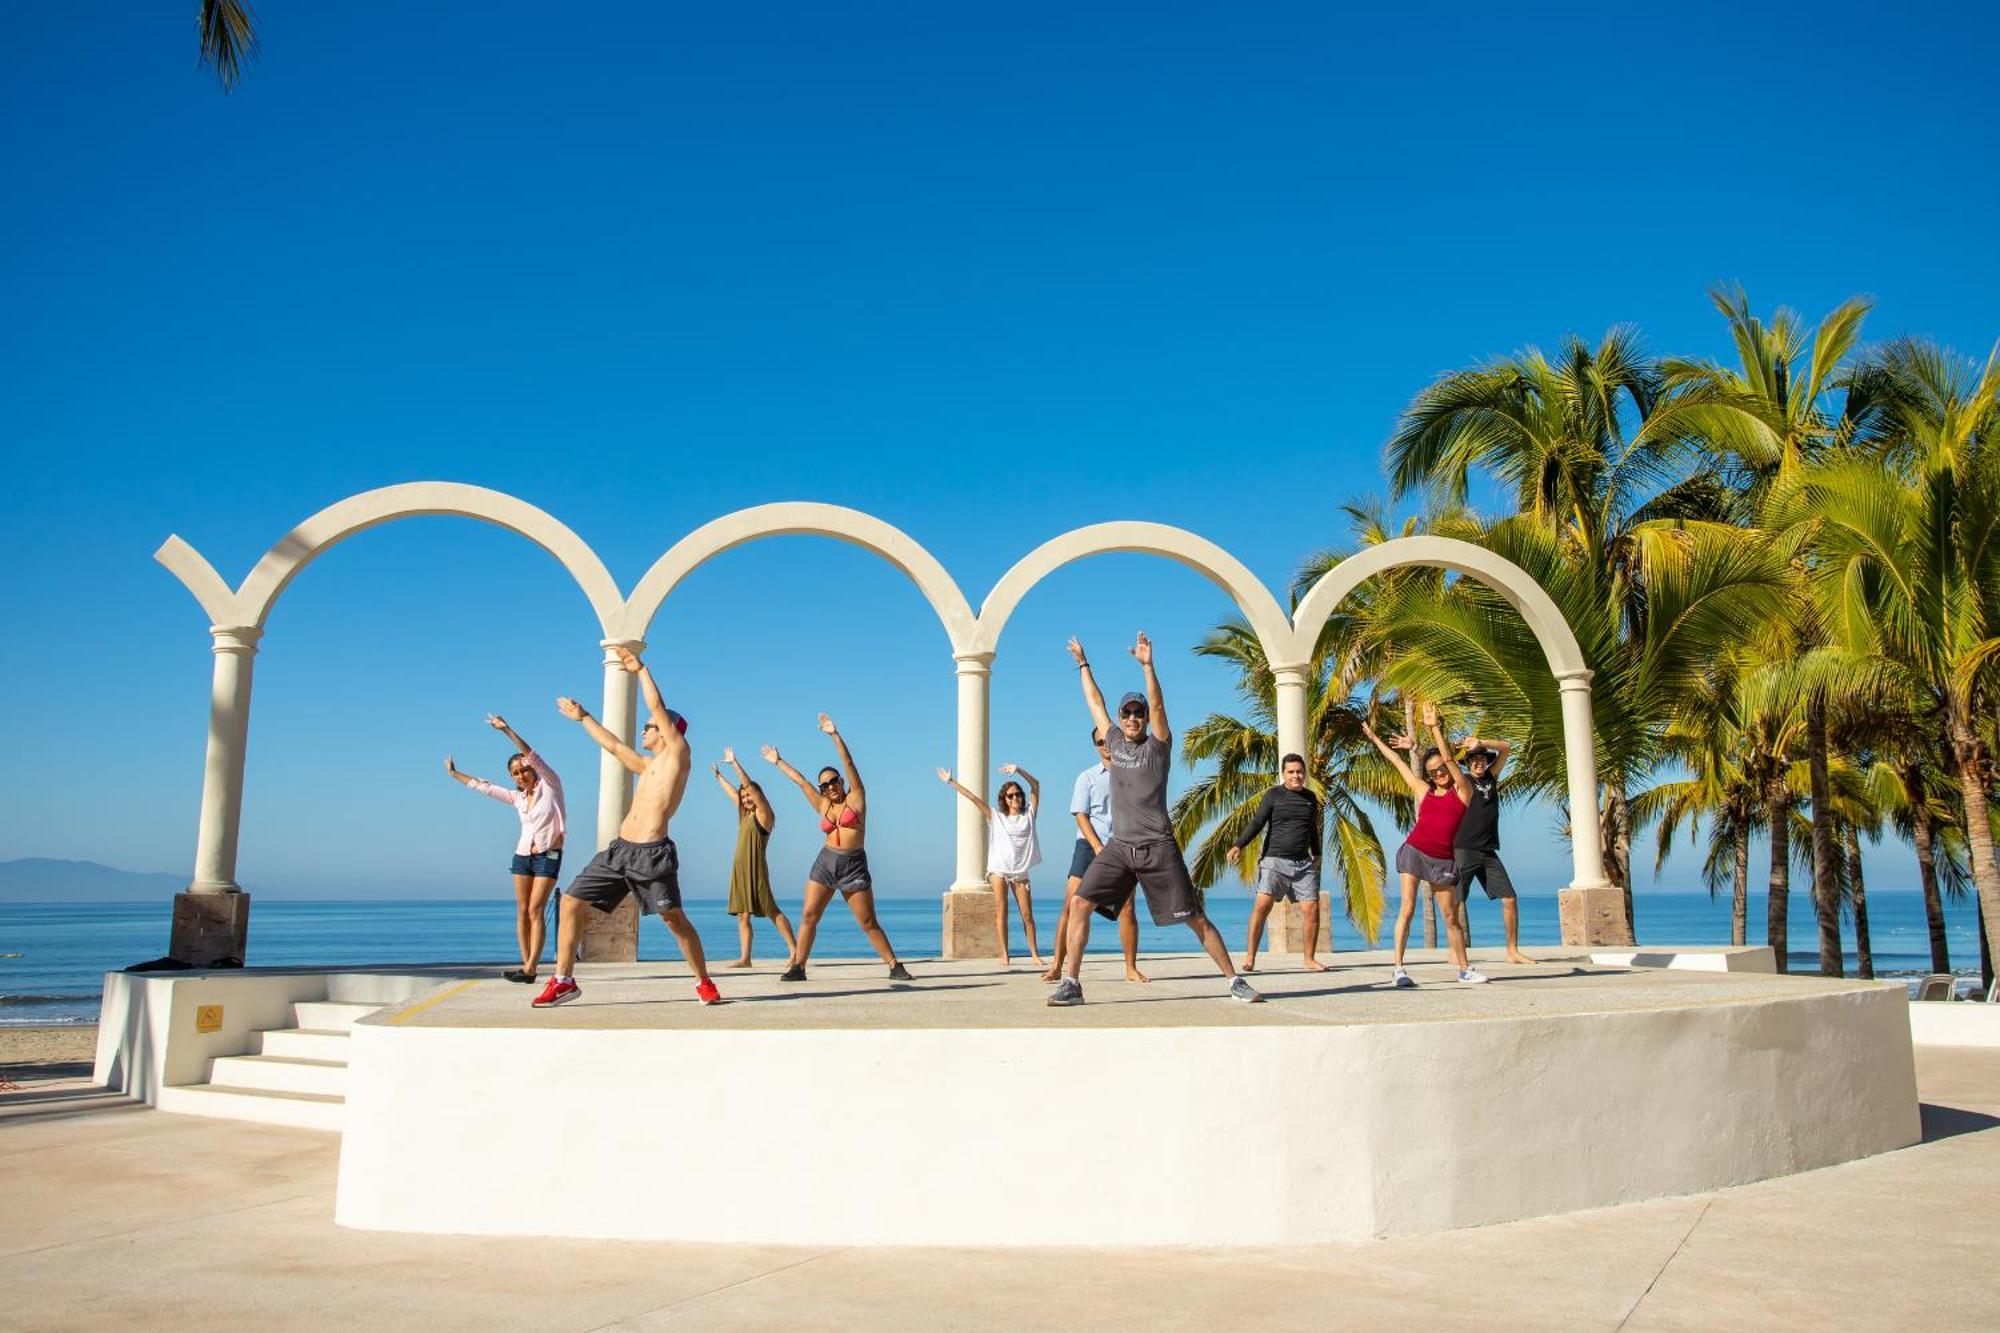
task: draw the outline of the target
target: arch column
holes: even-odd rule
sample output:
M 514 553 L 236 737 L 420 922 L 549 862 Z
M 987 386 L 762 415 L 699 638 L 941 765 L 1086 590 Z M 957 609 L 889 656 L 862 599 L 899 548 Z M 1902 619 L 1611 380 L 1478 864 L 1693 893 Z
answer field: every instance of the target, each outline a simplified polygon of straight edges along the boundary
M 991 889 L 984 872 L 987 829 L 978 809 L 962 799 L 955 799 L 955 878 L 943 896 L 942 955 L 946 959 L 999 956 L 1000 944 L 995 932 Z M 963 652 L 955 654 L 957 685 L 957 780 L 983 800 L 989 797 L 990 687 L 992 652 Z
M 236 879 L 254 659 L 262 633 L 261 626 L 214 626 L 210 629 L 214 656 L 209 729 L 193 876 L 188 890 L 175 896 L 168 957 L 187 966 L 206 967 L 228 958 L 242 962 L 246 942 L 249 901 Z
M 1280 768 L 1283 754 L 1296 753 L 1306 758 L 1308 773 L 1311 768 L 1307 712 L 1310 664 L 1273 664 L 1276 704 L 1276 716 Z M 1269 952 L 1303 953 L 1304 925 L 1299 905 L 1288 901 L 1275 904 L 1267 922 Z M 1316 949 L 1331 951 L 1331 894 L 1323 888 L 1320 893 Z
M 636 678 L 626 671 L 612 650 L 621 646 L 641 655 L 647 646 L 643 639 L 603 639 L 603 695 L 599 719 L 604 728 L 629 746 L 635 739 Z M 592 962 L 636 962 L 640 914 L 636 898 L 629 897 L 610 913 L 590 912 L 586 917 L 580 948 L 582 958 Z M 631 803 L 632 775 L 614 755 L 601 751 L 596 829 L 593 852 L 603 850 L 617 834 Z
M 1590 669 L 1575 669 L 1558 673 L 1568 784 L 1574 881 L 1558 892 L 1559 918 L 1564 946 L 1632 945 L 1634 941 L 1624 911 L 1624 893 L 1609 882 L 1604 874 L 1597 774 L 1595 767 L 1594 726 Z

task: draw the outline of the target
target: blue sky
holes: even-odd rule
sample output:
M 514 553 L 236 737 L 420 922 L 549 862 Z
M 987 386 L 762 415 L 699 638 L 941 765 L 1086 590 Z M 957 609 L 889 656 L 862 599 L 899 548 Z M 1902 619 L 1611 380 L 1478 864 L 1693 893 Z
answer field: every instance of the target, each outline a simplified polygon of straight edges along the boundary
M 203 615 L 149 555 L 173 531 L 235 581 L 294 522 L 349 493 L 401 480 L 464 480 L 520 494 L 578 529 L 626 587 L 680 534 L 732 508 L 782 498 L 852 504 L 901 527 L 939 556 L 975 603 L 1016 556 L 1073 525 L 1127 516 L 1180 524 L 1218 541 L 1279 589 L 1306 553 L 1344 540 L 1339 504 L 1383 493 L 1380 450 L 1400 407 L 1435 374 L 1491 355 L 1629 321 L 1663 352 L 1726 352 L 1705 288 L 1726 280 L 1815 316 L 1855 292 L 1878 298 L 1870 334 L 1926 333 L 1975 354 L 1999 336 L 1992 16 L 1976 8 L 1690 7 L 1626 16 L 1614 7 L 1335 12 L 1331 6 L 598 6 L 554 26 L 540 4 L 424 5 L 394 16 L 267 0 L 263 55 L 228 96 L 194 64 L 190 3 L 17 11 L 0 57 L 0 439 L 6 440 L 4 738 L 13 766 L 0 851 L 178 871 L 191 859 L 211 663 Z M 501 710 L 569 777 L 576 823 L 591 825 L 595 752 L 550 701 L 599 691 L 595 623 L 559 568 L 519 539 L 465 522 L 426 519 L 368 533 L 309 569 L 277 606 L 258 666 L 241 877 L 259 891 L 309 896 L 488 894 L 504 868 L 512 816 L 448 783 L 441 757 L 498 776 L 504 754 L 479 719 Z M 811 716 L 826 708 L 850 735 L 876 803 L 872 851 L 886 892 L 929 895 L 950 879 L 950 805 L 929 770 L 952 759 L 952 673 L 941 630 L 901 576 L 858 550 L 790 538 L 736 551 L 689 580 L 655 621 L 652 658 L 705 756 L 770 740 L 804 765 L 823 760 Z M 1101 664 L 1141 625 L 1155 636 L 1176 721 L 1232 706 L 1227 675 L 1186 652 L 1228 605 L 1194 574 L 1144 557 L 1101 557 L 1048 579 L 1016 615 L 995 668 L 994 760 L 1019 759 L 1062 793 L 1089 753 L 1062 639 L 1079 632 Z M 722 889 L 732 831 L 719 795 L 697 786 L 677 830 L 694 892 Z M 1508 832 L 1518 880 L 1549 891 L 1567 878 L 1545 816 L 1522 811 Z M 772 859 L 781 882 L 800 878 L 814 844 L 802 802 L 788 796 Z M 1889 847 L 1870 859 L 1880 887 L 1906 887 L 1908 853 Z

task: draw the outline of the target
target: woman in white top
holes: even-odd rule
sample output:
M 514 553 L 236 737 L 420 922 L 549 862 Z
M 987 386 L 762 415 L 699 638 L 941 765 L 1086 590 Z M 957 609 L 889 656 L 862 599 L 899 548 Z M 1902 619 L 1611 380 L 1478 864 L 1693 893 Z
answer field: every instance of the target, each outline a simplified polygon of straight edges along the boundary
M 446 767 L 450 777 L 478 793 L 514 807 L 519 815 L 520 833 L 511 867 L 517 903 L 517 931 L 522 967 L 504 974 L 509 981 L 534 982 L 544 944 L 544 908 L 559 876 L 566 825 L 563 787 L 554 770 L 497 715 L 488 715 L 487 723 L 505 735 L 519 751 L 508 758 L 507 768 L 514 785 L 511 790 L 457 770 L 452 756 L 447 756 Z
M 1039 803 L 1039 782 L 1033 775 L 1013 764 L 1004 764 L 999 771 L 1025 779 L 1029 789 L 1024 792 L 1019 781 L 1005 781 L 997 794 L 998 810 L 955 781 L 949 769 L 938 768 L 938 778 L 976 806 L 987 819 L 989 830 L 987 871 L 994 896 L 997 939 L 1003 962 L 1010 962 L 1008 923 L 1009 885 L 1020 912 L 1032 960 L 1037 967 L 1042 966 L 1033 914 L 1029 872 L 1042 859 L 1035 824 Z

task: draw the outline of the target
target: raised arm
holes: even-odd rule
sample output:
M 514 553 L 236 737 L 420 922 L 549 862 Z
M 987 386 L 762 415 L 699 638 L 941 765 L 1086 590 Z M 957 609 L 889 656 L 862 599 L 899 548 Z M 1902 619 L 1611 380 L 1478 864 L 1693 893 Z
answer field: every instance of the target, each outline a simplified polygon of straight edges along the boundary
M 986 801 L 956 781 L 948 769 L 941 767 L 935 770 L 940 780 L 980 810 L 981 814 L 989 820 L 993 817 L 993 809 Z
M 1105 704 L 1103 695 L 1082 647 L 1077 639 L 1073 637 L 1068 641 L 1067 647 L 1078 667 L 1085 703 L 1092 716 L 1093 724 L 1100 734 L 1108 738 L 1113 734 L 1112 722 Z
M 767 744 L 762 746 L 760 752 L 765 759 L 776 766 L 781 773 L 796 784 L 816 814 L 823 810 L 822 798 L 814 786 L 795 768 L 783 759 L 775 747 Z
M 1142 666 L 1147 696 L 1151 735 L 1163 743 L 1171 743 L 1172 735 L 1165 711 L 1162 691 L 1154 667 L 1153 647 L 1145 633 L 1140 631 L 1131 652 Z
M 1455 790 L 1461 801 L 1469 803 L 1473 794 L 1470 782 L 1457 762 L 1452 748 L 1443 732 L 1440 715 L 1434 704 L 1427 702 L 1423 705 L 1423 721 L 1441 758 L 1453 780 Z
M 1001 765 L 1001 772 L 1013 776 L 1018 776 L 1026 782 L 1028 789 L 1028 810 L 1031 815 L 1038 811 L 1040 792 L 1040 785 L 1037 778 L 1019 765 L 1010 763 Z
M 719 765 L 711 765 L 711 770 L 725 796 L 734 804 L 738 801 L 738 789 L 721 774 Z
M 773 831 L 775 826 L 775 812 L 760 784 L 752 781 L 735 754 L 733 747 L 725 747 L 724 761 L 732 767 L 741 785 L 750 795 L 753 805 L 753 816 L 766 833 Z
M 637 655 L 623 645 L 615 645 L 610 649 L 628 673 L 637 677 L 653 722 L 663 737 L 670 739 L 682 734 L 665 704 L 660 691 L 650 671 Z
M 1470 736 L 1461 741 L 1461 749 L 1467 752 L 1482 747 L 1492 751 L 1495 756 L 1488 768 L 1488 777 L 1496 778 L 1510 755 L 1512 747 L 1508 741 L 1476 736 Z
M 634 749 L 612 733 L 587 712 L 575 699 L 564 697 L 557 700 L 557 706 L 562 715 L 581 724 L 594 742 L 618 759 L 623 766 L 633 773 L 644 773 L 645 761 Z
M 488 714 L 486 718 L 488 725 L 499 731 L 522 753 L 531 753 L 533 747 L 520 737 L 500 715 Z
M 1363 733 L 1376 747 L 1400 774 L 1415 798 L 1421 800 L 1426 793 L 1424 785 L 1416 776 L 1407 761 L 1379 737 L 1365 719 L 1362 723 Z
M 866 792 L 848 746 L 831 718 L 823 713 L 818 715 L 819 728 L 832 739 L 845 773 L 846 786 L 852 794 L 865 804 Z

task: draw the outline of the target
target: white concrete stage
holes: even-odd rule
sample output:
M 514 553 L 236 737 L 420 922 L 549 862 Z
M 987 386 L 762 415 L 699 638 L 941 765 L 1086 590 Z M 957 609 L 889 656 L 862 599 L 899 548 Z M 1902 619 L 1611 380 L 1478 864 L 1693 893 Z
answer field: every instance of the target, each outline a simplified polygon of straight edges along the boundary
M 821 962 L 805 985 L 779 983 L 776 966 L 717 974 L 728 1004 L 704 1009 L 679 964 L 622 964 L 584 970 L 582 999 L 554 1011 L 529 1008 L 530 988 L 490 979 L 460 979 L 353 1025 L 336 1217 L 344 1226 L 406 1231 L 848 1245 L 1270 1245 L 1421 1233 L 1686 1193 L 1801 1171 L 1909 1145 L 1920 1137 L 1908 1008 L 1902 985 L 1733 972 L 1605 967 L 1582 957 L 1518 968 L 1482 960 L 1493 984 L 1459 988 L 1441 961 L 1416 961 L 1417 991 L 1390 990 L 1384 955 L 1341 955 L 1331 972 L 1259 971 L 1265 1005 L 1230 1002 L 1205 959 L 1145 958 L 1151 985 L 1126 984 L 1115 959 L 1086 965 L 1086 1006 L 1051 1010 L 1035 972 L 988 962 L 913 963 L 914 983 L 888 983 L 878 962 Z

